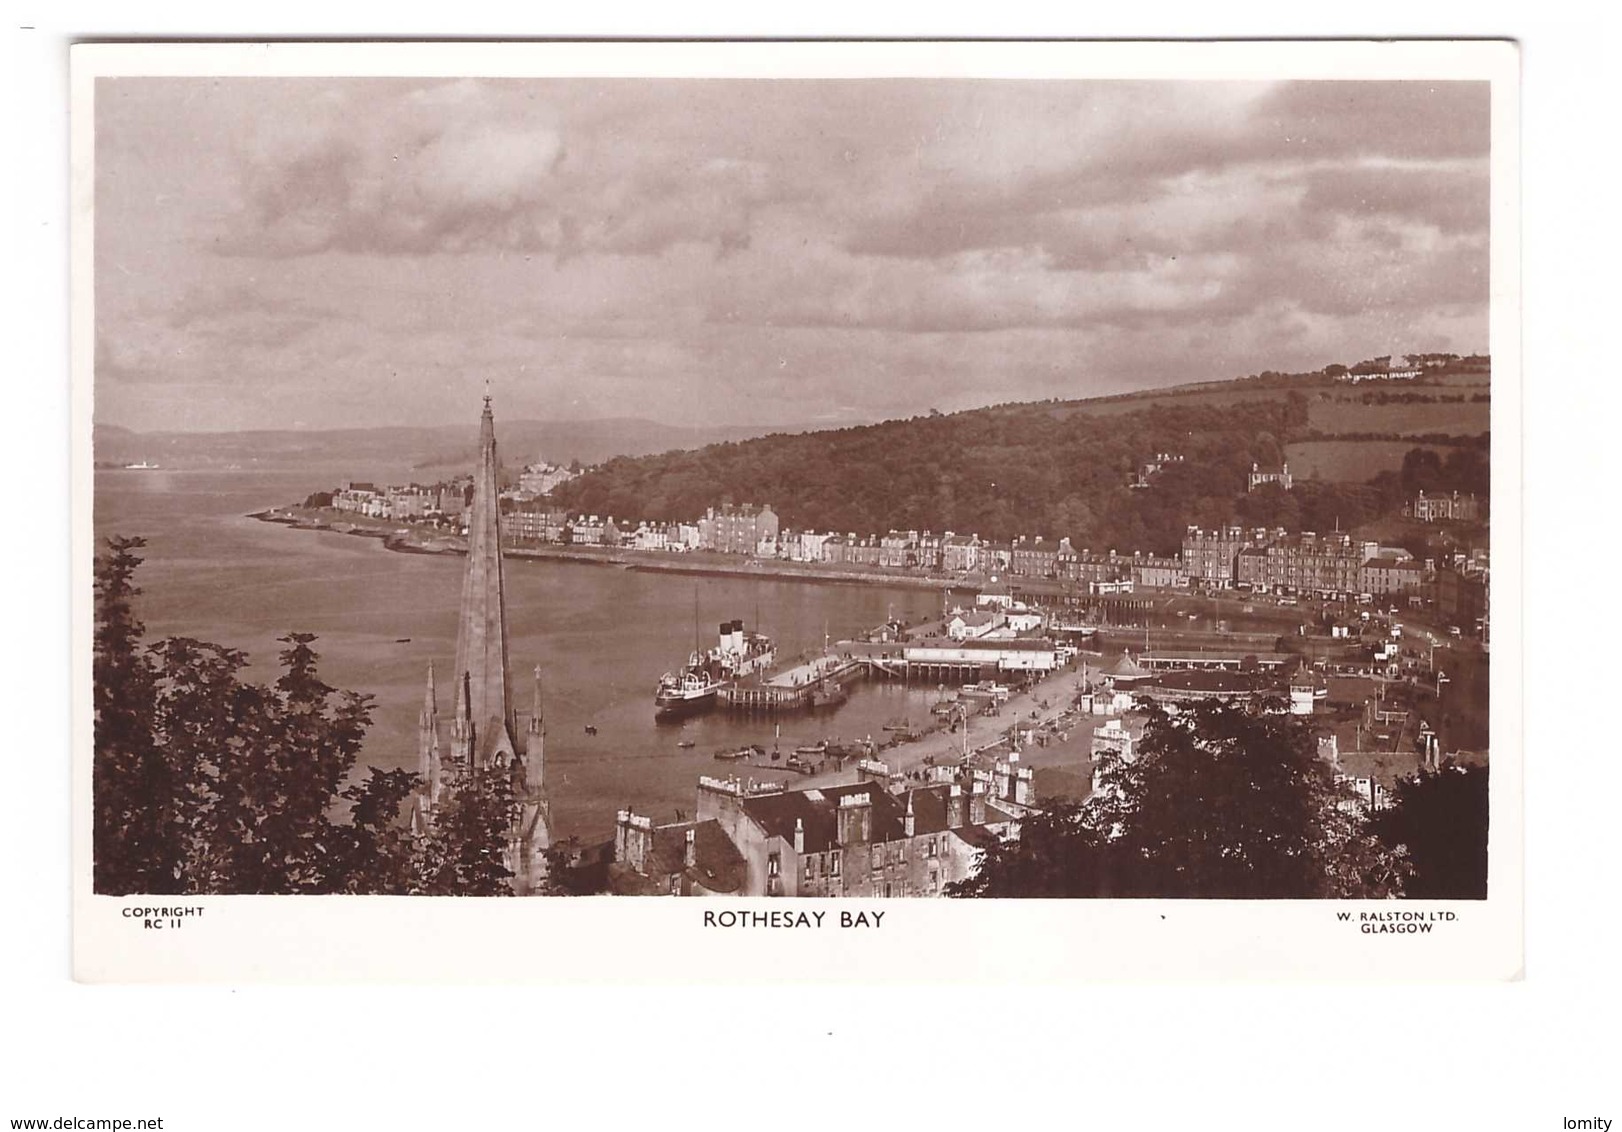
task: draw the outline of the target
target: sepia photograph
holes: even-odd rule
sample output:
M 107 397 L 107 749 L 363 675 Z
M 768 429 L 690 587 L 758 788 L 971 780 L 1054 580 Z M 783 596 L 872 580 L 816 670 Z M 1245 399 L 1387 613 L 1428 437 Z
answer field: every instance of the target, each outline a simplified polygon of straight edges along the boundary
M 590 64 L 485 73 L 214 67 L 209 49 L 81 59 L 81 325 L 89 598 L 88 886 L 95 897 L 472 897 L 707 896 L 706 927 L 811 914 L 754 898 L 1221 902 L 1357 902 L 1360 935 L 1447 932 L 1437 901 L 1488 903 L 1502 866 L 1488 840 L 1520 803 L 1495 777 L 1493 666 L 1494 457 L 1519 437 L 1494 436 L 1494 324 L 1515 288 L 1494 275 L 1495 101 L 1504 95 L 1491 50 L 1433 70 L 1164 78 L 1098 73 L 853 72 L 811 49 L 812 68 L 659 73 L 670 44 L 645 76 Z

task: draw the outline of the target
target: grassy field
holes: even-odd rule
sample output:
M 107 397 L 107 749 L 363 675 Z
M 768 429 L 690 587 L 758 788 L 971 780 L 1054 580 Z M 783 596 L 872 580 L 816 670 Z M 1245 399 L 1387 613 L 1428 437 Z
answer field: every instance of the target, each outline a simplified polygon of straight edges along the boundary
M 1084 401 L 1053 406 L 1052 414 L 1057 420 L 1080 414 L 1095 416 L 1117 415 L 1143 411 L 1155 406 L 1188 407 L 1227 407 L 1237 403 L 1283 399 L 1289 390 L 1276 388 L 1231 387 L 1189 392 L 1163 391 L 1111 400 Z
M 1453 435 L 1475 435 L 1490 430 L 1490 402 L 1364 404 L 1354 396 L 1335 396 L 1327 400 L 1314 400 L 1309 411 L 1309 427 L 1325 433 L 1394 433 L 1400 435 L 1446 434 Z
M 1385 470 L 1400 471 L 1405 453 L 1416 447 L 1432 447 L 1405 441 L 1330 441 L 1297 442 L 1286 446 L 1286 459 L 1290 462 L 1292 475 L 1298 480 L 1315 478 L 1332 482 L 1364 482 Z M 1451 449 L 1432 448 L 1445 456 Z

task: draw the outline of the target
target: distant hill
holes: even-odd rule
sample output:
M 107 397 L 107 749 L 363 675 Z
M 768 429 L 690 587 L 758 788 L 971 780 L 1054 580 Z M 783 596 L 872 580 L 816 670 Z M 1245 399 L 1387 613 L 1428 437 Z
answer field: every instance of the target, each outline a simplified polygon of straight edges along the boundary
M 895 529 L 948 530 L 990 539 L 1069 537 L 1078 549 L 1174 553 L 1188 524 L 1236 523 L 1318 530 L 1346 529 L 1392 511 L 1415 486 L 1486 491 L 1487 395 L 1432 383 L 1404 382 L 1400 389 L 1341 385 L 1321 375 L 1270 376 L 1087 400 L 1019 403 L 806 434 L 772 436 L 638 458 L 617 458 L 555 490 L 552 498 L 577 511 L 656 520 L 690 519 L 723 502 L 771 504 L 787 527 L 869 534 Z M 1340 460 L 1341 476 L 1296 481 L 1295 490 L 1247 490 L 1252 463 L 1275 471 L 1294 445 L 1334 438 L 1380 457 L 1374 463 Z M 1143 465 L 1162 452 L 1178 456 L 1144 488 L 1128 487 Z
M 114 426 L 96 425 L 93 437 L 95 462 L 123 464 L 145 460 L 170 468 L 316 468 L 361 479 L 377 474 L 419 471 L 425 479 L 467 471 L 477 442 L 477 423 L 440 426 L 321 430 L 273 430 L 204 433 L 188 432 L 137 432 Z M 792 426 L 675 426 L 634 418 L 575 421 L 497 421 L 497 440 L 504 464 L 512 468 L 542 459 L 555 463 L 597 463 L 615 456 L 638 456 L 792 430 Z

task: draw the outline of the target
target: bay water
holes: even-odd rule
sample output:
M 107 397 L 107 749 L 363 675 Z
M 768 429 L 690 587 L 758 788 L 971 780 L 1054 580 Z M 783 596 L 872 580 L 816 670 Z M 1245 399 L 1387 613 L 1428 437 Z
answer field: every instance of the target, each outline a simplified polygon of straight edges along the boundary
M 660 573 L 578 563 L 508 558 L 506 572 L 513 692 L 518 709 L 529 710 L 533 668 L 541 667 L 554 838 L 602 839 L 611 835 L 615 810 L 628 806 L 662 824 L 693 811 L 698 775 L 731 772 L 713 753 L 752 742 L 784 751 L 825 738 L 883 738 L 883 724 L 900 716 L 925 721 L 937 689 L 868 682 L 855 685 L 848 703 L 810 713 L 755 718 L 716 711 L 672 723 L 655 723 L 652 695 L 659 676 L 683 663 L 697 637 L 708 647 L 721 621 L 738 619 L 776 639 L 780 662 L 878 625 L 891 615 L 915 621 L 940 611 L 941 594 L 910 588 Z M 150 640 L 183 635 L 244 650 L 251 657 L 250 680 L 274 680 L 279 637 L 291 631 L 314 632 L 326 683 L 374 696 L 374 718 L 360 764 L 416 770 L 419 715 L 429 661 L 439 675 L 441 716 L 449 718 L 463 558 L 395 553 L 375 539 L 292 529 L 247 517 L 252 512 L 295 503 L 346 478 L 344 470 L 315 467 L 293 470 L 98 470 L 95 475 L 94 526 L 99 548 L 112 534 L 146 538 L 137 609 Z M 792 781 L 792 771 L 744 770 L 744 776 Z M 378 478 L 409 479 L 405 468 L 374 470 Z

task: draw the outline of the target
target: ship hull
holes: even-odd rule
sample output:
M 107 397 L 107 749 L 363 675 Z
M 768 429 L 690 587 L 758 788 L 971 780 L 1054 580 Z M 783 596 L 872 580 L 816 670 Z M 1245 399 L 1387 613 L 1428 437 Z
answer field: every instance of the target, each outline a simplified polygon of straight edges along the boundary
M 656 696 L 655 703 L 655 714 L 657 719 L 671 719 L 688 716 L 709 710 L 716 705 L 719 688 L 714 688 L 704 692 L 690 695 Z

